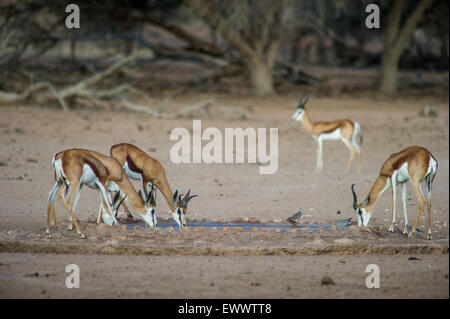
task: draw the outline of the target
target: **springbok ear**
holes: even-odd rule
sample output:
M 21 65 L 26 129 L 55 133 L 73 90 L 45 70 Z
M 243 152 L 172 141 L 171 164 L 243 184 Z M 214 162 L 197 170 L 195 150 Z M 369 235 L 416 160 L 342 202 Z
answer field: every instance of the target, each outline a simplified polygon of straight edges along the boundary
M 370 194 L 369 194 L 365 201 L 362 203 L 363 207 L 367 207 L 367 206 L 370 201 Z

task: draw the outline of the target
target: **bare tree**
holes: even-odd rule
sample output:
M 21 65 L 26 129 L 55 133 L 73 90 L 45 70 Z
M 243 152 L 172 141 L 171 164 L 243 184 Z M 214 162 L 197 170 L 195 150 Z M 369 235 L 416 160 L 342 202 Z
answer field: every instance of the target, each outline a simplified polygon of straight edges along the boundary
M 289 12 L 290 0 L 277 1 L 265 0 L 256 1 L 252 0 L 232 0 L 228 1 L 212 0 L 185 0 L 189 7 L 200 17 L 214 29 L 238 51 L 249 73 L 251 85 L 255 93 L 259 95 L 274 93 L 273 68 L 283 36 L 289 24 Z
M 39 12 L 42 12 L 47 0 L 37 1 L 26 0 L 20 1 L 6 0 L 0 4 L 0 78 L 4 78 L 7 73 L 11 71 L 15 71 L 22 63 L 31 60 L 44 53 L 49 49 L 56 44 L 57 40 L 52 33 L 56 25 L 61 21 L 49 14 L 44 22 L 40 18 Z M 32 47 L 33 54 L 29 54 L 25 56 L 26 51 Z
M 413 32 L 425 15 L 426 11 L 432 6 L 434 0 L 426 0 L 414 1 L 415 5 L 410 13 L 404 18 L 402 17 L 406 14 L 411 1 L 401 0 L 394 0 L 393 4 L 388 17 L 381 67 L 381 77 L 380 92 L 384 94 L 394 94 L 397 90 L 397 75 L 399 60 L 403 52 L 407 46 Z M 404 21 L 402 26 L 403 19 Z

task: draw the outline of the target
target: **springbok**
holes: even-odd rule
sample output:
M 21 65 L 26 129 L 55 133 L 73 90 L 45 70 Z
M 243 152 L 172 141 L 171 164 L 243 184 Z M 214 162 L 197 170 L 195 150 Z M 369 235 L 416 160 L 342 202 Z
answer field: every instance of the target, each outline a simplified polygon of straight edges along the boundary
M 100 161 L 85 150 L 81 149 L 69 149 L 54 154 L 52 160 L 55 176 L 55 184 L 49 193 L 47 215 L 47 224 L 46 229 L 47 237 L 51 239 L 50 232 L 50 214 L 52 217 L 52 225 L 56 224 L 54 201 L 56 194 L 58 193 L 63 204 L 69 213 L 71 221 L 67 230 L 72 230 L 72 222 L 74 223 L 78 234 L 83 238 L 86 238 L 80 229 L 74 212 L 79 199 L 82 186 L 86 185 L 91 188 L 98 190 L 101 202 L 101 208 L 106 208 L 106 214 L 103 215 L 104 222 L 108 225 L 112 225 L 116 223 L 115 215 L 112 206 L 116 211 L 121 203 L 117 204 L 118 196 L 115 197 L 112 205 L 106 191 L 109 183 L 108 176 L 108 170 Z M 68 199 L 63 198 L 62 192 L 64 184 Z
M 173 193 L 167 180 L 164 168 L 159 161 L 153 158 L 137 147 L 133 145 L 125 143 L 121 143 L 111 147 L 110 152 L 110 156 L 116 159 L 124 169 L 129 178 L 140 181 L 144 195 L 147 196 L 149 184 L 156 186 L 161 192 L 165 198 L 170 209 L 169 213 L 176 222 L 180 228 L 186 225 L 185 215 L 187 211 L 187 207 L 190 200 L 199 195 L 194 195 L 190 196 L 190 189 L 184 197 L 178 194 L 178 190 Z
M 359 227 L 367 228 L 375 204 L 378 198 L 391 186 L 392 188 L 392 222 L 389 229 L 390 232 L 394 232 L 396 216 L 396 194 L 397 184 L 401 185 L 402 198 L 405 224 L 403 234 L 408 234 L 408 222 L 406 202 L 407 193 L 406 190 L 407 181 L 410 181 L 418 199 L 419 203 L 419 209 L 413 226 L 407 237 L 412 237 L 414 233 L 426 201 L 427 202 L 428 218 L 428 239 L 431 239 L 431 196 L 432 186 L 438 167 L 438 163 L 434 156 L 425 148 L 417 146 L 411 146 L 403 150 L 388 157 L 381 167 L 380 173 L 363 203 L 357 204 L 357 197 L 354 188 L 354 183 L 351 188 L 353 195 L 353 207 L 357 214 Z M 423 180 L 427 188 L 427 201 L 424 198 L 420 184 Z
M 114 158 L 107 156 L 95 151 L 87 151 L 93 156 L 99 160 L 108 170 L 108 178 L 110 182 L 108 186 L 107 191 L 111 192 L 116 191 L 119 195 L 117 196 L 123 196 L 122 201 L 132 208 L 145 222 L 147 224 L 152 228 L 156 227 L 157 221 L 155 211 L 156 204 L 155 197 L 155 190 L 153 187 L 145 200 L 137 193 L 131 182 L 118 161 Z M 100 206 L 98 220 L 99 222 L 101 220 L 102 212 L 103 211 Z
M 320 172 L 323 167 L 323 140 L 340 140 L 348 147 L 351 153 L 346 168 L 346 173 L 348 172 L 355 154 L 358 156 L 358 172 L 361 170 L 361 154 L 360 147 L 355 139 L 360 132 L 360 124 L 349 119 L 339 120 L 324 122 L 313 122 L 310 118 L 306 110 L 305 106 L 308 100 L 308 98 L 303 99 L 301 98 L 295 112 L 292 117 L 293 120 L 301 122 L 303 126 L 317 142 L 316 172 Z M 362 136 L 360 133 L 360 143 L 362 143 Z

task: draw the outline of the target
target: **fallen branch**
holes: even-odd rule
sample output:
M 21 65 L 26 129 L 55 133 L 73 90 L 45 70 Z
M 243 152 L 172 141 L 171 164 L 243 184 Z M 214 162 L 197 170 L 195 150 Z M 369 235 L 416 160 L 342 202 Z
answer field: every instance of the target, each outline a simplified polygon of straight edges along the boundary
M 183 116 L 200 110 L 212 106 L 215 101 L 212 99 L 200 102 L 186 107 L 178 111 L 174 112 L 164 112 L 157 110 L 155 110 L 147 106 L 142 105 L 133 103 L 122 97 L 120 100 L 122 102 L 123 106 L 131 110 L 143 112 L 158 118 L 170 119 L 182 117 Z
M 74 95 L 89 86 L 90 86 L 108 76 L 122 67 L 126 64 L 134 60 L 139 56 L 138 52 L 135 53 L 120 60 L 108 68 L 104 71 L 100 72 L 65 89 L 60 92 L 62 98 L 69 96 Z
M 218 105 L 214 99 L 210 99 L 203 101 L 184 107 L 178 111 L 172 112 L 167 112 L 155 109 L 141 104 L 137 104 L 133 103 L 122 97 L 120 101 L 124 107 L 131 110 L 145 113 L 157 118 L 168 119 L 181 118 L 199 111 L 203 109 L 207 111 L 211 108 L 217 109 L 222 113 L 227 114 L 231 114 L 238 117 L 239 119 L 243 119 L 247 118 L 248 113 L 251 113 L 251 111 L 246 111 L 239 108 L 227 106 Z
M 24 92 L 20 94 L 13 92 L 6 92 L 0 91 L 0 104 L 16 103 L 26 99 L 31 95 L 41 90 L 46 89 L 57 99 L 64 111 L 67 111 L 68 109 L 65 99 L 71 96 L 81 96 L 93 98 L 96 98 L 116 95 L 122 91 L 133 89 L 126 85 L 120 86 L 112 90 L 95 92 L 87 90 L 87 87 L 91 86 L 125 66 L 128 63 L 139 57 L 139 52 L 135 53 L 122 59 L 121 59 L 103 71 L 95 74 L 92 76 L 78 82 L 59 91 L 55 89 L 51 83 L 47 82 L 39 82 L 31 86 Z M 138 91 L 135 88 L 134 91 Z
M 27 98 L 32 94 L 36 92 L 41 90 L 46 89 L 57 99 L 61 106 L 64 111 L 67 111 L 68 109 L 63 97 L 56 90 L 51 83 L 45 82 L 40 82 L 30 86 L 26 91 L 21 94 L 19 94 L 12 92 L 4 92 L 0 91 L 0 104 L 5 104 L 18 102 L 23 100 Z
M 133 103 L 123 98 L 121 98 L 120 101 L 125 108 L 130 109 L 134 111 L 142 112 L 153 116 L 159 118 L 163 117 L 161 112 L 146 106 Z

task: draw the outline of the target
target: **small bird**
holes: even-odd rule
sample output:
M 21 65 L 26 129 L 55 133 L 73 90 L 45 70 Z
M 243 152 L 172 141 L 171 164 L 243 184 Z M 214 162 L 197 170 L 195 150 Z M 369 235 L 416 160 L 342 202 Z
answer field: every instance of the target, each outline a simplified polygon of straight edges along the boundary
M 347 218 L 349 219 L 345 219 L 339 220 L 337 221 L 336 226 L 343 228 L 348 226 L 352 224 L 352 218 Z
M 296 224 L 298 224 L 303 217 L 303 209 L 301 209 L 296 213 L 294 214 L 290 217 L 286 219 L 288 221 L 295 225 Z

